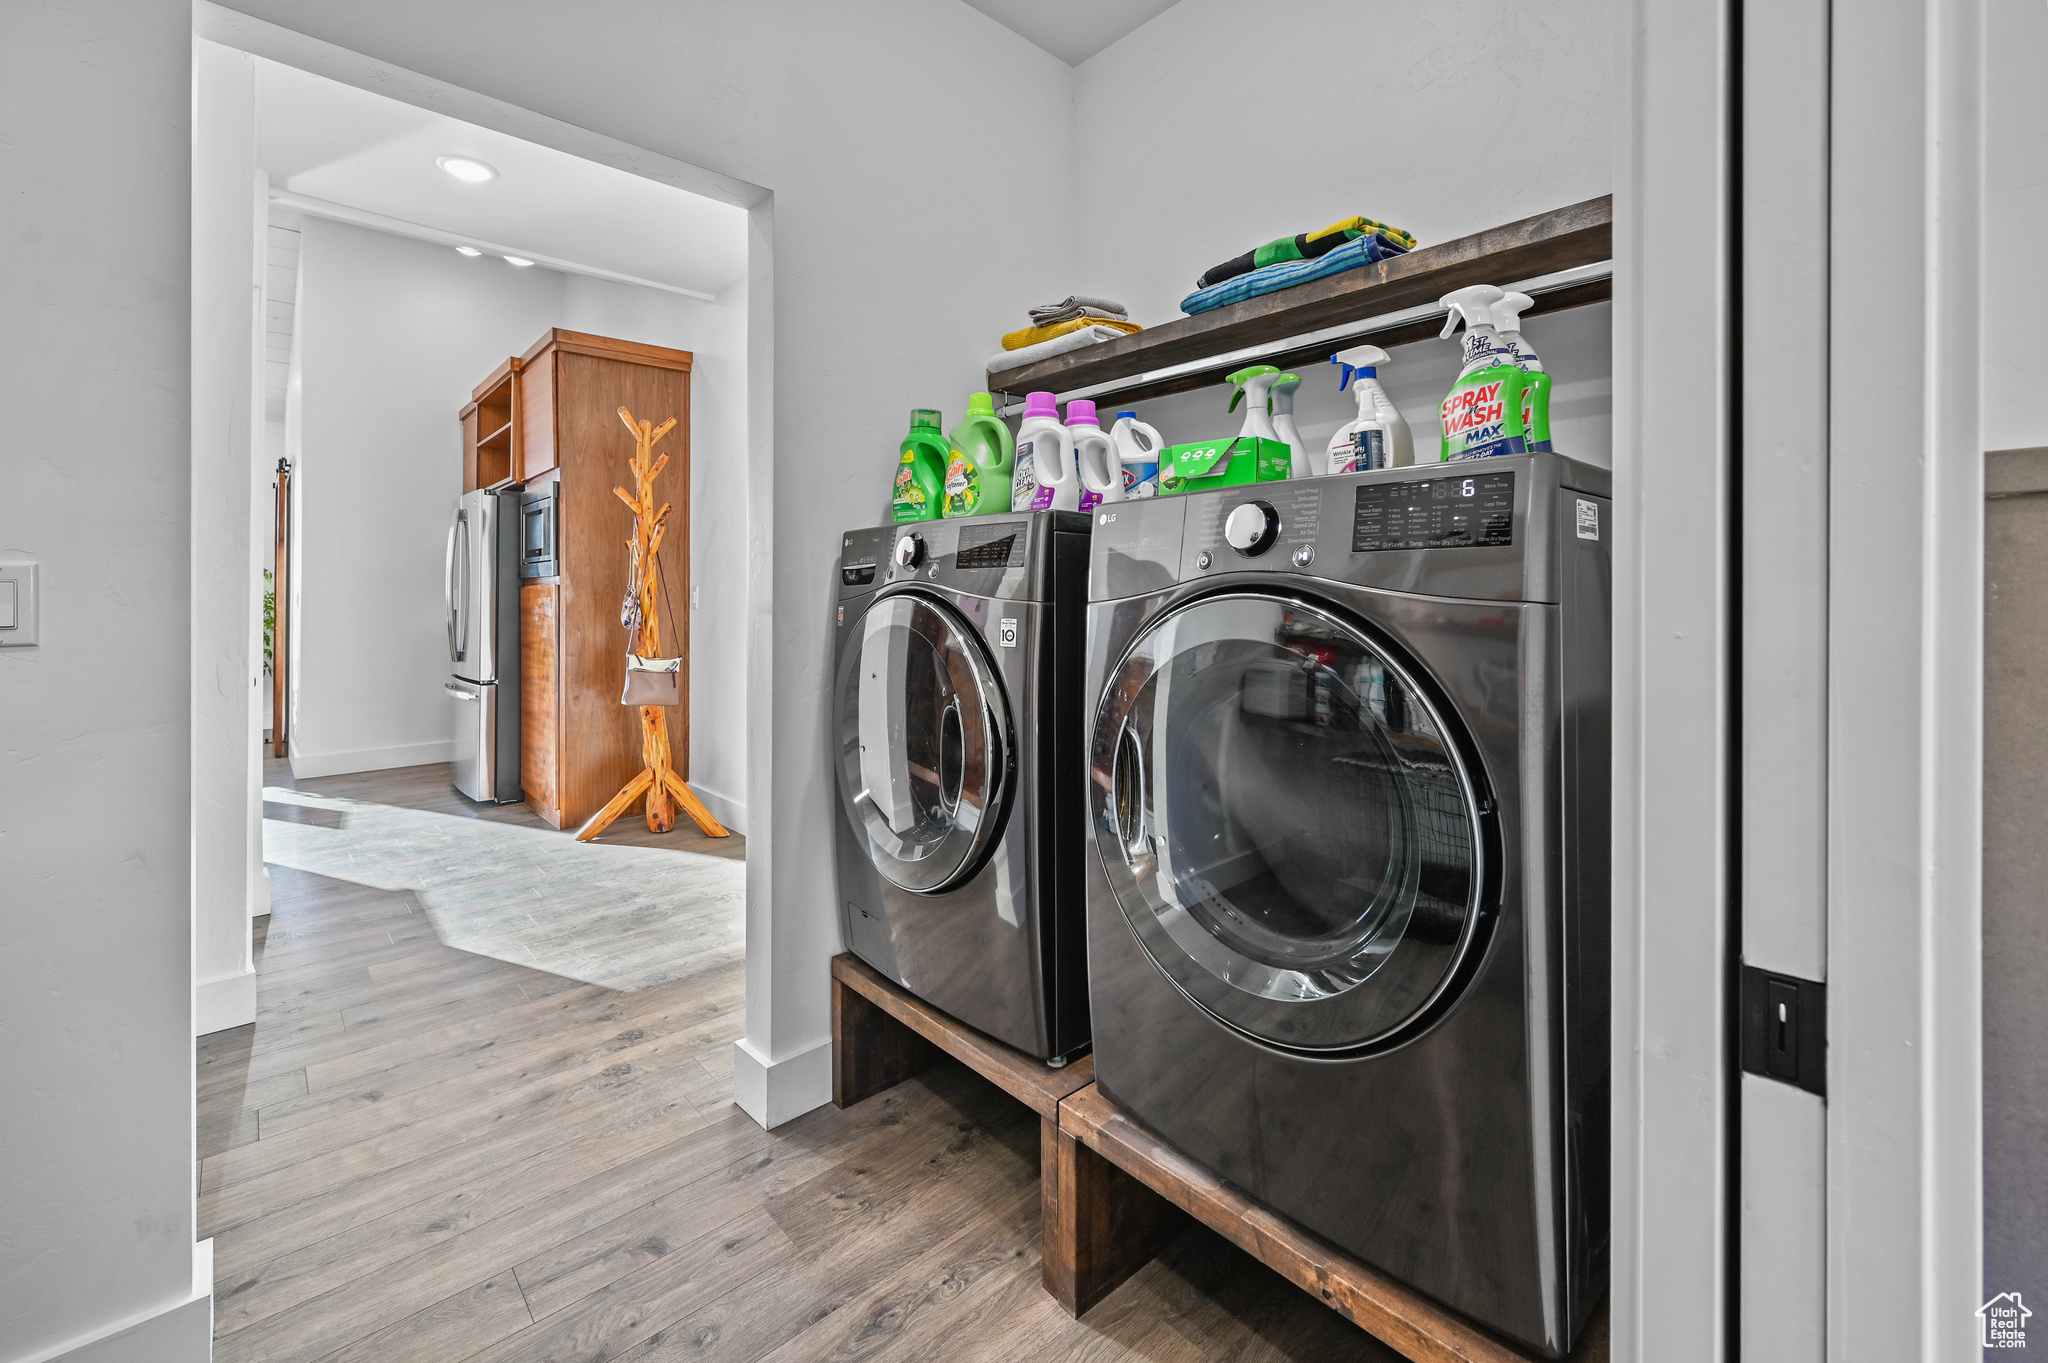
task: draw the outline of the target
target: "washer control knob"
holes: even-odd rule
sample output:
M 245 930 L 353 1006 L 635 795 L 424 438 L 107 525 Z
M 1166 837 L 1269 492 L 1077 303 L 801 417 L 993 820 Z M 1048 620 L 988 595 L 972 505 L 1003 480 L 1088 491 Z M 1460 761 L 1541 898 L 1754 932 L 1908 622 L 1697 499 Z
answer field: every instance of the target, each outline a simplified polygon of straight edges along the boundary
M 926 547 L 922 537 L 915 533 L 907 533 L 897 540 L 893 555 L 894 561 L 899 567 L 913 569 L 919 565 L 925 557 Z
M 1243 503 L 1232 510 L 1225 522 L 1223 532 L 1225 541 L 1240 554 L 1250 558 L 1260 555 L 1273 545 L 1280 527 L 1279 513 L 1268 503 L 1260 499 Z

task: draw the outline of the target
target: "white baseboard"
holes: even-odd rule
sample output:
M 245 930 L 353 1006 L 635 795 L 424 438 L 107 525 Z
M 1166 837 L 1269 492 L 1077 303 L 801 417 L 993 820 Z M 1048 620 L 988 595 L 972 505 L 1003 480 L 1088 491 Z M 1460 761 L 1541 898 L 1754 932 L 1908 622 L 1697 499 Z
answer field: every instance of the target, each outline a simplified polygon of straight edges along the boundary
M 213 1312 L 213 1242 L 210 1238 L 194 1246 L 192 1293 L 182 1300 L 49 1349 L 16 1359 L 12 1363 L 210 1363 L 212 1356 Z
M 765 1129 L 771 1129 L 830 1102 L 832 1093 L 832 1045 L 829 1038 L 804 1051 L 775 1062 L 768 1061 L 744 1038 L 735 1042 L 734 1102 Z
M 193 994 L 194 1034 L 200 1036 L 255 1022 L 257 1002 L 257 973 L 253 970 L 195 984 Z
M 698 782 L 688 782 L 690 790 L 697 795 L 714 817 L 730 831 L 743 837 L 747 836 L 747 812 L 745 803 L 734 799 Z
M 294 748 L 289 760 L 295 779 L 315 778 L 452 761 L 453 740 L 321 753 L 303 753 Z

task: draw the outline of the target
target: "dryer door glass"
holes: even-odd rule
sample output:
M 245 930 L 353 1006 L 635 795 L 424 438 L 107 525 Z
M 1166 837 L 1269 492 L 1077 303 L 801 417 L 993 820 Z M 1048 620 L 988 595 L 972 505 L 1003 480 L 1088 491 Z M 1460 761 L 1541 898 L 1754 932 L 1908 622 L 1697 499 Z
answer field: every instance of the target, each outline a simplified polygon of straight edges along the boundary
M 951 608 L 932 598 L 908 593 L 882 598 L 867 611 L 840 664 L 836 696 L 839 793 L 879 872 L 903 889 L 928 893 L 947 889 L 974 872 L 1000 828 L 1008 786 L 1007 708 L 988 656 L 971 629 Z
M 1095 725 L 1090 786 L 1095 845 L 1125 917 L 1149 956 L 1183 992 L 1227 1024 L 1277 1045 L 1317 1051 L 1350 1049 L 1387 1037 L 1440 997 L 1474 935 L 1481 875 L 1478 815 L 1463 763 L 1434 706 L 1406 671 L 1360 630 L 1334 615 L 1276 597 L 1239 595 L 1205 599 L 1168 614 L 1139 637 L 1107 686 Z

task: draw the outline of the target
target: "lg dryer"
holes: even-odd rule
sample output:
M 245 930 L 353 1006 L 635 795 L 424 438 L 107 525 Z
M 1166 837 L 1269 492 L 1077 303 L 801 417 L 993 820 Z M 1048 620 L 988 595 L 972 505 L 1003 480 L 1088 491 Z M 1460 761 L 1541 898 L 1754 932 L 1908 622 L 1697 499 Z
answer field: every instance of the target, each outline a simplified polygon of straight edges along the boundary
M 1549 1356 L 1564 1356 L 1600 1293 L 1607 1236 L 1609 578 L 1607 474 L 1555 455 L 1539 454 L 1265 485 L 1102 507 L 1094 515 L 1090 619 L 1090 960 L 1097 1082 L 1118 1104 L 1267 1205 L 1471 1317 Z
M 965 1023 L 1038 1057 L 1062 1061 L 1089 1040 L 1085 977 L 1082 783 L 1086 740 L 1082 675 L 1089 520 L 1076 513 L 1022 513 L 847 532 L 837 573 L 833 699 L 839 889 L 845 945 L 876 969 Z

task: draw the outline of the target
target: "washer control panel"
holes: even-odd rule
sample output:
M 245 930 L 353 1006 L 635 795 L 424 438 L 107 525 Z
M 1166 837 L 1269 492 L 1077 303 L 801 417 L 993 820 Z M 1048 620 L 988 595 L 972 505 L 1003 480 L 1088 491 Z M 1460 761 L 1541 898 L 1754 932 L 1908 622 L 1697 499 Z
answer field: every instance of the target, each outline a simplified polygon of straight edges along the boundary
M 1359 484 L 1354 490 L 1351 543 L 1352 552 L 1511 546 L 1514 542 L 1514 471 L 1500 471 Z

